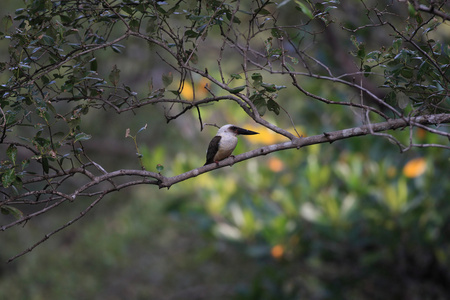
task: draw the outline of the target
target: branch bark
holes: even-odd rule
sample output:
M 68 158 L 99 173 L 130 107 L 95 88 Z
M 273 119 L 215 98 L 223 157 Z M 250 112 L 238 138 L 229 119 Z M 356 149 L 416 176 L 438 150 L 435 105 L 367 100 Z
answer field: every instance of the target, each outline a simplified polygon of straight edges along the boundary
M 446 123 L 450 123 L 450 114 L 436 114 L 431 115 L 392 120 L 385 122 L 367 125 L 330 132 L 325 133 L 308 137 L 295 138 L 290 141 L 266 146 L 225 159 L 215 164 L 210 164 L 173 177 L 162 177 L 157 185 L 161 188 L 169 188 L 175 184 L 197 176 L 215 169 L 226 167 L 245 160 L 283 150 L 292 149 L 299 149 L 306 146 L 323 143 L 331 143 L 335 141 L 346 139 L 358 136 L 368 135 L 374 133 L 405 128 L 412 124 L 433 125 L 438 125 Z M 441 133 L 450 139 L 450 134 L 445 132 Z M 450 149 L 450 146 L 446 148 Z

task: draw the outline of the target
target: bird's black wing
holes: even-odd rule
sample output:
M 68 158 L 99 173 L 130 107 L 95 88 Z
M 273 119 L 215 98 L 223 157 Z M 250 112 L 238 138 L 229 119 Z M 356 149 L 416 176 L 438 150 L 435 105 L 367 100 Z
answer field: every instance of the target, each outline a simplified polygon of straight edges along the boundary
M 205 165 L 209 164 L 214 162 L 214 157 L 217 152 L 218 152 L 220 140 L 221 140 L 221 136 L 215 136 L 211 141 L 208 148 L 206 157 L 206 161 Z

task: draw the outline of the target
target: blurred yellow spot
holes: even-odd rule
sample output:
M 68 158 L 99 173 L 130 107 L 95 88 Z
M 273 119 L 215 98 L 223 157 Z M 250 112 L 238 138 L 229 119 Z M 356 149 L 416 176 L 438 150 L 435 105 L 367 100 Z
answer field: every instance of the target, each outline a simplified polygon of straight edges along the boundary
M 393 178 L 396 175 L 397 171 L 395 167 L 391 166 L 387 169 L 386 173 L 387 171 L 387 175 L 389 178 Z
M 271 157 L 268 162 L 269 166 L 269 169 L 274 172 L 279 172 L 284 168 L 284 164 L 283 163 L 279 158 L 275 157 Z
M 209 80 L 205 78 L 201 78 L 199 82 L 195 84 L 195 99 L 199 100 L 204 98 L 208 95 L 208 91 L 205 87 L 207 84 L 209 87 L 210 83 Z M 183 88 L 181 92 L 181 95 L 185 100 L 192 101 L 194 100 L 194 90 L 190 82 L 185 81 L 184 84 Z
M 289 139 L 288 138 L 284 136 L 274 132 L 265 127 L 261 126 L 250 125 L 246 125 L 242 127 L 249 130 L 255 131 L 259 133 L 258 135 L 253 135 L 248 139 L 251 143 L 256 144 L 269 145 L 288 141 Z M 288 131 L 296 136 L 297 136 L 297 134 L 294 129 L 295 128 L 291 128 L 286 130 Z M 297 129 L 297 130 L 301 136 L 306 136 L 303 132 Z
M 414 178 L 419 176 L 423 174 L 425 172 L 426 168 L 426 162 L 424 158 L 417 158 L 411 160 L 405 165 L 403 169 L 403 173 L 406 177 L 410 178 Z
M 272 257 L 276 258 L 274 259 L 281 259 L 284 253 L 284 247 L 281 245 L 274 245 L 276 246 L 272 247 L 271 252 Z
M 185 82 L 183 88 L 181 92 L 181 96 L 185 99 L 189 101 L 192 101 L 193 99 L 193 89 L 191 84 L 187 82 Z

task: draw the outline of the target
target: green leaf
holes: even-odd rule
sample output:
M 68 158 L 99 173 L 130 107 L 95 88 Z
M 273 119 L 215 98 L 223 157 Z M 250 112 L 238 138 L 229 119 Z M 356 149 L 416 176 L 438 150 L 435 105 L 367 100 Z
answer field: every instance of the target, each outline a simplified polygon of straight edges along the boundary
M 271 30 L 271 35 L 276 38 L 281 38 L 283 36 L 283 32 L 279 29 L 278 28 L 274 28 L 272 29 Z
M 9 30 L 8 29 L 13 25 L 13 20 L 11 16 L 9 15 L 7 15 L 2 18 L 2 25 L 4 26 L 2 26 L 5 31 L 5 32 Z
M 119 45 L 115 44 L 116 45 L 112 45 L 111 48 L 112 48 L 114 52 L 119 53 L 119 54 L 122 53 L 121 49 L 119 49 Z
M 159 164 L 157 164 L 156 168 L 158 172 L 159 172 L 163 171 L 164 167 L 163 165 Z
M 197 32 L 193 30 L 187 30 L 185 33 L 185 37 L 190 38 L 196 38 L 200 36 L 200 33 Z
M 2 178 L 2 184 L 4 188 L 8 188 L 16 179 L 15 170 L 14 168 L 9 168 L 11 169 L 7 169 L 3 174 L 1 180 Z
M 133 15 L 133 10 L 130 6 L 126 5 L 123 5 L 121 8 L 124 12 L 130 15 Z
M 75 137 L 74 142 L 81 141 L 83 141 L 91 139 L 91 135 L 84 133 L 78 133 Z
M 198 57 L 196 53 L 194 52 L 193 54 L 191 50 L 187 50 L 189 51 L 186 51 L 186 57 L 190 58 L 190 62 L 195 63 L 193 64 L 197 64 L 198 62 Z
M 260 94 L 256 94 L 251 97 L 252 102 L 253 102 L 257 109 L 259 114 L 262 116 L 265 114 L 267 107 L 266 101 L 265 101 L 264 97 Z
M 47 157 L 42 157 L 42 164 L 44 173 L 48 174 L 49 172 L 49 162 Z
M 72 18 L 66 15 L 61 14 L 60 16 L 61 20 L 62 23 L 65 24 L 70 24 L 72 22 Z M 65 33 L 68 34 L 68 32 Z M 70 32 L 73 33 L 75 32 Z
M 262 87 L 268 92 L 276 92 L 277 90 L 275 84 L 261 83 L 261 87 Z
M 139 28 L 140 24 L 138 20 L 134 19 L 132 19 L 129 23 L 131 29 L 135 31 L 139 31 Z
M 234 79 L 242 79 L 241 75 L 237 74 L 231 74 L 231 78 Z
M 370 66 L 366 65 L 363 66 L 364 72 L 364 76 L 367 77 L 371 74 L 369 74 L 372 70 L 372 68 Z
M 231 88 L 229 92 L 233 94 L 236 94 L 240 92 L 245 89 L 246 86 L 244 84 L 243 86 L 239 86 L 237 87 Z
M 253 73 L 251 76 L 251 77 L 253 81 L 253 85 L 256 87 L 258 87 L 262 82 L 263 77 L 262 76 L 260 73 Z
M 168 72 L 170 73 L 164 74 L 162 76 L 162 80 L 165 87 L 169 86 L 173 81 L 173 76 L 172 72 Z
M 399 39 L 394 40 L 392 46 L 392 47 L 394 51 L 394 52 L 398 52 L 400 49 L 403 43 L 403 41 L 400 37 Z
M 410 79 L 412 78 L 414 74 L 412 70 L 411 69 L 403 68 L 401 71 L 401 75 L 406 78 Z
M 11 144 L 7 149 L 7 154 L 8 156 L 11 160 L 14 165 L 16 160 L 17 154 L 17 147 L 15 145 Z
M 241 23 L 240 19 L 236 16 L 236 13 L 233 17 L 233 15 L 230 11 L 226 11 L 226 13 L 225 14 L 228 20 L 232 20 L 233 23 L 239 24 Z
M 27 166 L 28 168 L 28 166 L 30 162 L 30 160 L 28 159 L 24 160 L 23 159 L 21 166 L 22 166 L 22 170 L 24 170 Z
M 357 53 L 357 57 L 362 60 L 363 59 L 365 58 L 365 45 L 364 43 L 360 43 L 359 46 Z
M 109 75 L 109 79 L 111 83 L 115 86 L 117 86 L 119 82 L 120 78 L 120 70 L 116 67 L 118 66 L 114 65 L 112 70 Z
M 276 103 L 273 99 L 269 99 L 267 102 L 267 109 L 268 107 L 269 111 L 273 111 L 276 115 L 279 115 L 280 111 L 280 107 L 278 103 Z
M 422 18 L 420 13 L 417 13 L 415 17 L 417 23 L 419 24 L 423 23 L 423 18 Z
M 45 45 L 52 46 L 54 45 L 54 41 L 55 42 L 53 37 L 47 35 L 43 35 L 45 36 L 42 36 L 42 40 Z
M 8 205 L 2 205 L 0 208 L 2 214 L 7 215 L 11 214 L 12 215 L 17 219 L 19 219 L 23 218 L 23 212 L 16 208 Z
M 98 68 L 98 66 L 96 58 L 93 58 L 90 62 L 90 69 L 93 71 L 97 72 Z
M 286 63 L 286 65 L 289 71 L 294 72 L 295 70 L 294 65 L 293 67 L 290 63 Z
M 300 1 L 296 0 L 295 2 L 296 2 L 298 6 L 297 9 L 298 9 L 306 15 L 311 19 L 315 18 L 314 17 L 314 16 L 310 9 L 305 4 Z
M 417 12 L 415 9 L 413 4 L 409 2 L 408 3 L 408 12 L 410 17 L 413 18 L 414 18 Z

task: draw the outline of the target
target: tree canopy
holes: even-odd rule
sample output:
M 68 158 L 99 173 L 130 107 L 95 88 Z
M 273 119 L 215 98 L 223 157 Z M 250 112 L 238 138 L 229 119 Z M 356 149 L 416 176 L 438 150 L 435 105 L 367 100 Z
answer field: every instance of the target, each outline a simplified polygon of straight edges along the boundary
M 71 1 L 32 0 L 2 19 L 1 40 L 8 43 L 7 58 L 0 62 L 1 78 L 0 92 L 1 212 L 11 216 L 1 223 L 1 232 L 44 215 L 63 204 L 89 198 L 89 205 L 76 217 L 50 232 L 32 246 L 11 259 L 21 256 L 81 218 L 109 194 L 137 185 L 154 185 L 158 188 L 167 188 L 202 174 L 243 161 L 287 149 L 306 149 L 314 145 L 365 136 L 376 137 L 371 143 L 386 140 L 391 142 L 376 150 L 381 154 L 387 146 L 402 153 L 419 147 L 449 151 L 450 87 L 449 4 L 445 1 L 281 1 L 175 1 L 111 0 Z M 138 139 L 149 128 L 143 123 L 140 130 L 126 130 L 126 137 L 133 139 L 139 164 L 112 169 L 90 153 L 89 145 L 99 141 L 99 125 L 105 130 L 114 119 L 112 115 L 132 116 L 149 110 L 171 124 L 189 118 L 197 121 L 188 124 L 200 132 L 208 124 L 217 124 L 228 120 L 254 126 L 264 140 L 252 150 L 203 167 L 204 154 L 191 158 L 188 167 L 176 169 L 168 163 L 153 160 L 148 164 L 148 157 L 158 155 L 144 150 Z M 171 141 L 187 134 L 181 124 L 168 127 L 148 121 L 153 130 L 158 131 L 163 149 L 171 150 Z M 339 171 L 348 180 L 358 172 L 355 164 L 355 172 Z M 393 198 L 405 198 L 400 185 Z M 101 124 L 94 123 L 99 114 L 105 116 Z M 102 155 L 108 156 L 112 148 L 104 147 Z M 172 128 L 170 133 L 161 132 L 162 128 Z M 322 173 L 317 178 L 326 178 L 329 174 Z M 309 169 L 310 175 L 319 170 Z

